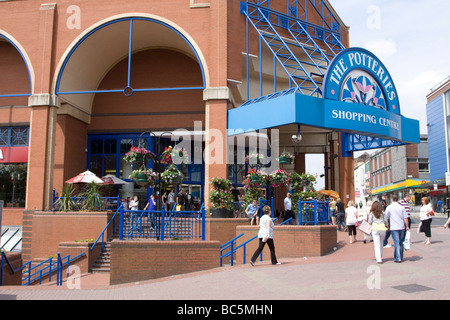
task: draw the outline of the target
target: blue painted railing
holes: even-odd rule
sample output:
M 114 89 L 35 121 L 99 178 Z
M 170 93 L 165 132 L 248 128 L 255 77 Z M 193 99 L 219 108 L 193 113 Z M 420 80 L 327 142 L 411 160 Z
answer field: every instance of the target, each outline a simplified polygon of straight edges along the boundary
M 85 252 L 71 259 L 69 255 L 61 259 L 60 253 L 58 252 L 56 261 L 53 261 L 54 258 L 50 258 L 44 261 L 33 267 L 32 266 L 32 261 L 27 262 L 20 267 L 16 269 L 13 268 L 9 260 L 3 250 L 1 252 L 0 275 L 0 286 L 4 285 L 3 284 L 3 271 L 6 262 L 12 273 L 23 271 L 22 285 L 30 285 L 37 281 L 41 284 L 44 277 L 48 276 L 48 281 L 51 282 L 53 272 L 56 272 L 57 277 L 56 284 L 61 287 L 62 283 L 63 275 L 63 271 L 65 264 L 67 267 L 67 277 L 69 277 L 69 269 L 70 263 L 79 258 L 85 255 Z
M 121 204 L 117 209 L 115 213 L 102 231 L 94 243 L 91 247 L 90 250 L 92 250 L 100 239 L 101 237 L 101 250 L 103 253 L 104 249 L 104 245 L 105 241 L 104 236 L 106 230 L 107 230 L 111 223 L 112 223 L 112 235 L 116 234 L 115 233 L 116 227 L 115 222 L 116 216 L 120 211 L 121 207 L 123 210 L 123 204 Z
M 316 199 L 309 201 L 303 201 L 300 199 L 298 203 L 299 213 L 299 225 L 310 225 L 329 224 L 329 203 L 328 199 L 325 201 L 320 201 Z
M 238 236 L 232 239 L 224 244 L 220 247 L 220 266 L 223 266 L 223 258 L 230 257 L 231 257 L 230 261 L 230 265 L 234 267 L 234 260 L 233 258 L 238 249 L 243 248 L 243 264 L 246 264 L 246 245 L 250 242 L 258 238 L 258 235 L 255 236 L 236 247 L 235 248 L 236 242 L 236 240 L 240 238 L 245 234 L 243 233 Z M 285 224 L 291 221 L 293 219 L 291 218 L 287 220 L 280 224 L 280 226 Z M 222 252 L 228 249 L 230 249 L 228 252 L 224 253 Z M 260 255 L 260 259 L 262 262 L 262 252 Z M 272 221 L 275 221 L 279 218 L 277 218 Z
M 205 209 L 203 205 L 199 211 L 165 211 L 163 208 L 161 211 L 125 210 L 121 207 L 120 210 L 120 224 L 119 239 L 124 240 L 138 238 L 153 239 L 163 240 L 167 237 L 171 239 L 198 239 L 205 240 Z

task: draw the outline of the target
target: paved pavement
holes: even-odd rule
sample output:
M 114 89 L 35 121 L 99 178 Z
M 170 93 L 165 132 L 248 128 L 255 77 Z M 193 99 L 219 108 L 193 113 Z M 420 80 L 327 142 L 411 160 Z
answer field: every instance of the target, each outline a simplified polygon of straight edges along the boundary
M 109 286 L 109 275 L 101 274 L 85 274 L 79 279 L 78 288 L 76 283 L 63 283 L 63 286 L 47 285 L 28 287 L 0 287 L 0 300 L 246 300 L 246 304 L 252 301 L 315 299 L 329 299 L 333 300 L 348 299 L 391 299 L 424 300 L 447 299 L 450 295 L 450 256 L 448 252 L 450 241 L 450 230 L 442 227 L 446 220 L 443 215 L 433 218 L 432 231 L 432 245 L 423 245 L 424 233 L 416 233 L 417 219 L 413 220 L 411 250 L 405 252 L 405 260 L 399 264 L 393 262 L 393 248 L 384 249 L 384 264 L 375 264 L 373 243 L 364 244 L 362 232 L 358 232 L 357 243 L 348 244 L 348 235 L 343 232 L 338 232 L 338 242 L 335 251 L 325 256 L 308 258 L 290 258 L 280 259 L 281 265 L 273 266 L 266 262 L 260 262 L 254 268 L 250 264 L 231 267 L 227 266 L 210 270 L 137 283 Z

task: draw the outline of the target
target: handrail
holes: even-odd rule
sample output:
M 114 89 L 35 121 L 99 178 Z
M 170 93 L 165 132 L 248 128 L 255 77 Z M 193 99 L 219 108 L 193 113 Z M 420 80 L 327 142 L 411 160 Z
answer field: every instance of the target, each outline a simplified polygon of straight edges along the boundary
M 22 269 L 26 266 L 24 265 L 23 265 L 17 269 L 14 269 L 5 253 L 3 249 L 1 249 L 0 275 L 0 286 L 4 285 L 3 284 L 3 278 L 4 262 L 6 261 L 7 264 L 13 274 L 19 271 L 24 270 Z M 30 262 L 31 264 L 31 261 Z
M 65 264 L 67 264 L 67 277 L 69 271 L 68 269 L 71 262 L 87 254 L 84 252 L 71 259 L 69 255 L 63 258 L 60 257 L 59 251 L 57 261 L 53 262 L 53 258 L 50 258 L 44 261 L 33 267 L 31 267 L 32 261 L 28 261 L 20 267 L 16 269 L 13 268 L 3 249 L 1 252 L 0 277 L 0 286 L 4 285 L 3 284 L 3 274 L 4 262 L 6 261 L 10 269 L 13 274 L 24 269 L 28 266 L 28 270 L 24 271 L 23 274 L 27 274 L 29 275 L 22 278 L 22 285 L 29 285 L 33 282 L 39 279 L 39 284 L 43 283 L 42 282 L 42 277 L 49 275 L 49 283 L 51 280 L 52 272 L 56 270 L 52 267 L 56 264 L 57 280 L 57 285 L 62 285 L 62 270 Z M 47 263 L 49 263 L 49 265 L 33 273 L 30 272 Z M 65 259 L 67 259 L 67 262 L 61 262 Z M 42 272 L 47 269 L 48 271 Z M 35 275 L 39 275 L 35 277 Z
M 117 214 L 120 210 L 122 207 L 123 209 L 123 204 L 120 204 L 120 205 L 113 216 L 103 230 L 100 234 L 97 239 L 91 247 L 90 250 L 92 250 L 95 246 L 100 238 L 101 236 L 102 238 L 102 253 L 104 250 L 104 246 L 103 248 L 104 240 L 104 233 L 107 229 L 112 221 L 114 221 L 115 218 Z M 113 234 L 115 231 L 116 230 L 113 230 Z M 115 229 L 114 227 L 113 229 Z

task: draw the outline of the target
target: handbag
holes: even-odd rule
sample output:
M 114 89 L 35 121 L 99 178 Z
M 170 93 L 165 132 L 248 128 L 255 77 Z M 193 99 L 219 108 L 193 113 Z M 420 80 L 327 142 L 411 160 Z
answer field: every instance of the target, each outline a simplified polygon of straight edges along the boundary
M 371 225 L 365 220 L 363 220 L 359 226 L 359 230 L 360 230 L 364 233 L 368 235 L 372 234 L 371 233 Z
M 422 229 L 422 222 L 420 222 L 417 229 L 417 233 L 423 232 Z

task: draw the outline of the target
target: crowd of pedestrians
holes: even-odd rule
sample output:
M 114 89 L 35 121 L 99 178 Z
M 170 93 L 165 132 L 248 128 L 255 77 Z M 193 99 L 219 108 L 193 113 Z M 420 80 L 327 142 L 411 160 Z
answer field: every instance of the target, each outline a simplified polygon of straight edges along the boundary
M 410 206 L 411 196 L 408 194 L 401 199 L 395 194 L 391 196 L 389 206 L 387 202 L 387 196 L 383 195 L 380 201 L 369 201 L 363 209 L 362 203 L 359 207 L 351 200 L 345 206 L 339 198 L 330 202 L 330 223 L 337 225 L 338 231 L 343 231 L 348 232 L 350 245 L 356 241 L 357 230 L 361 230 L 364 235 L 364 243 L 373 242 L 375 258 L 378 264 L 383 262 L 383 249 L 390 247 L 389 240 L 391 238 L 393 242 L 394 250 L 394 261 L 397 263 L 402 263 L 404 250 L 409 249 L 411 226 L 411 208 Z M 424 245 L 431 245 L 431 228 L 432 218 L 435 214 L 428 197 L 421 197 L 422 204 L 419 215 L 420 222 L 416 232 L 425 234 Z M 443 227 L 447 229 L 450 225 L 450 220 L 449 218 Z M 367 224 L 368 230 L 362 227 L 358 228 L 362 223 Z

